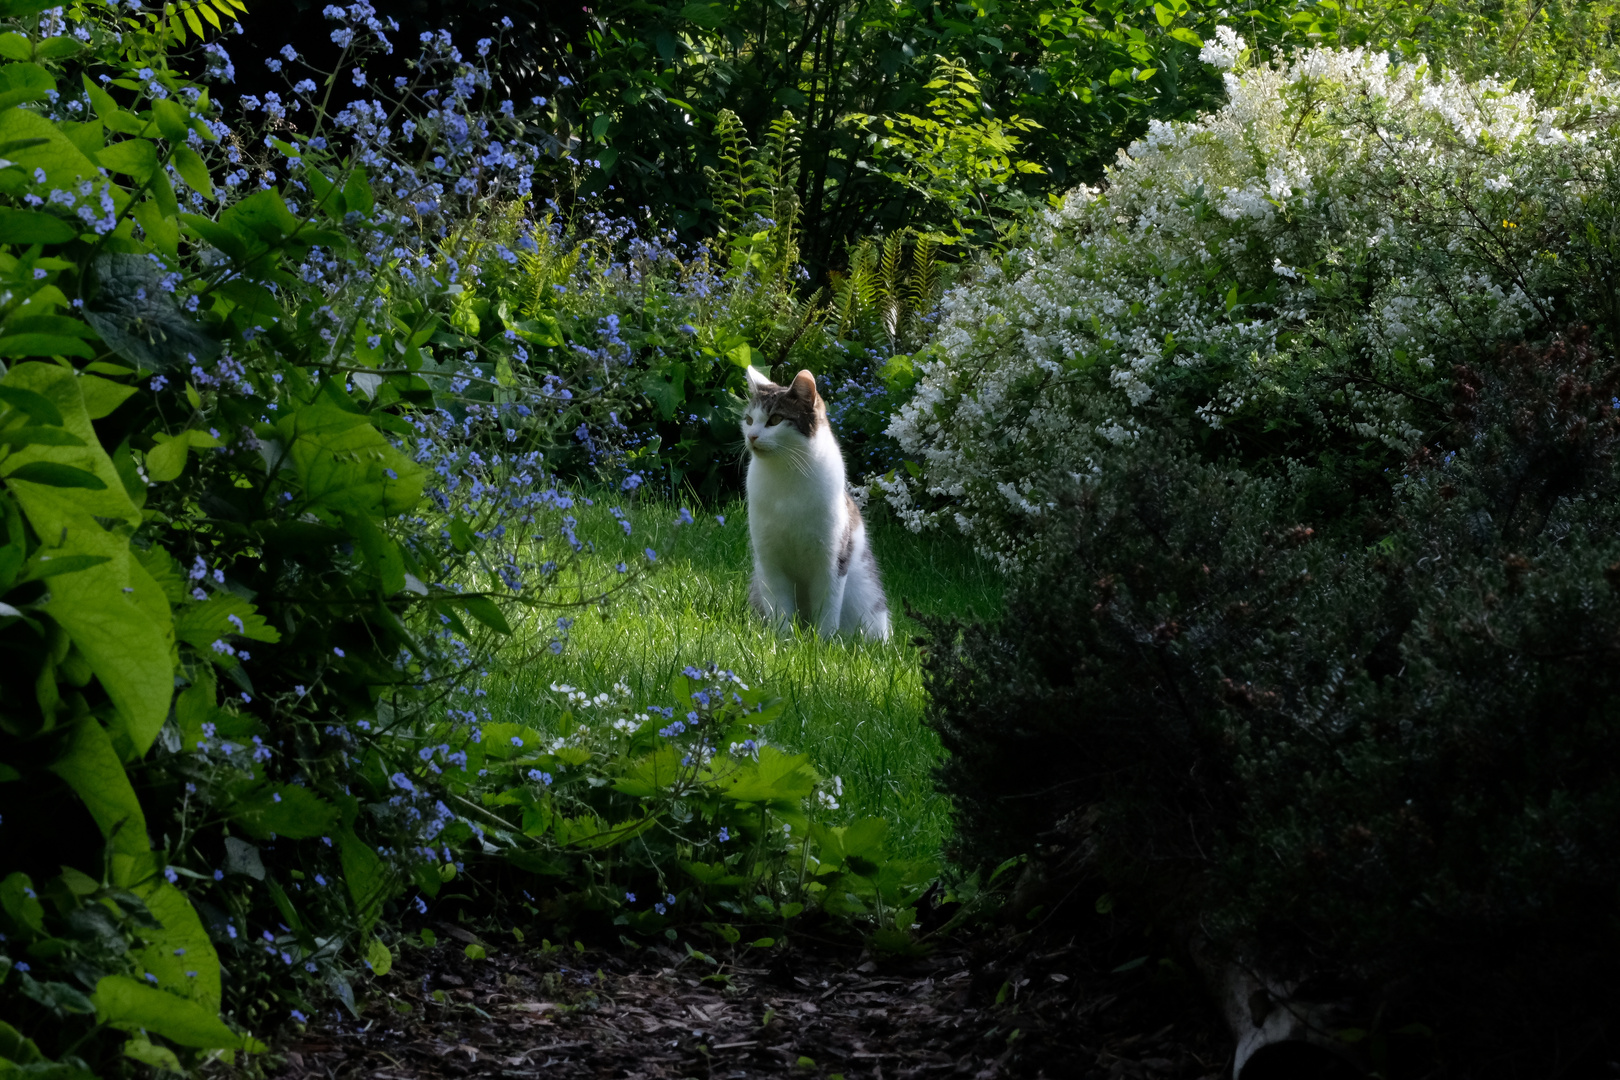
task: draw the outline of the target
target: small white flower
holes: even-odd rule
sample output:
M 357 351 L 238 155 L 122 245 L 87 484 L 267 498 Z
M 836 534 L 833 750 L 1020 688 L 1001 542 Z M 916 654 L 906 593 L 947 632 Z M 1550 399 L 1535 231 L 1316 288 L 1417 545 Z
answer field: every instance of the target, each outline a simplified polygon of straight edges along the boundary
M 1199 58 L 1202 62 L 1222 70 L 1232 70 L 1247 47 L 1245 40 L 1230 27 L 1222 25 L 1216 28 L 1213 41 L 1206 42 L 1200 51 Z

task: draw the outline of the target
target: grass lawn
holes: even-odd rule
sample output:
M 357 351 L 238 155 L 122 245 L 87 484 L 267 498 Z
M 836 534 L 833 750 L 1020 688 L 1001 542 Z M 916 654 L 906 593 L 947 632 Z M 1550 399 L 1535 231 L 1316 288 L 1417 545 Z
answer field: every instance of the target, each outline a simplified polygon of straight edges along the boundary
M 676 525 L 677 506 L 646 501 L 625 512 L 634 529 L 629 537 L 601 501 L 579 509 L 578 538 L 595 546 L 591 559 L 608 577 L 619 559 L 645 566 L 644 547 L 659 555 L 646 577 L 607 608 L 578 610 L 564 651 L 490 681 L 494 718 L 560 732 L 563 706 L 549 685 L 562 682 L 595 694 L 623 680 L 639 705 L 671 703 L 664 690 L 684 665 L 714 662 L 786 699 L 786 709 L 767 737 L 777 745 L 809 754 L 817 768 L 844 781 L 841 816 L 880 815 L 889 821 L 898 855 L 935 856 L 949 829 L 947 803 L 933 790 L 931 770 L 939 752 L 938 740 L 922 723 L 923 699 L 917 649 L 909 642 L 919 627 L 902 613 L 904 600 L 923 613 L 986 617 L 999 610 L 1001 585 L 993 570 L 955 538 L 932 534 L 919 537 L 892 523 L 875 522 L 871 536 L 893 611 L 895 632 L 888 643 L 821 639 L 807 630 L 779 637 L 751 612 L 745 599 L 752 567 L 745 507 L 739 500 L 714 512 L 698 514 L 692 524 Z

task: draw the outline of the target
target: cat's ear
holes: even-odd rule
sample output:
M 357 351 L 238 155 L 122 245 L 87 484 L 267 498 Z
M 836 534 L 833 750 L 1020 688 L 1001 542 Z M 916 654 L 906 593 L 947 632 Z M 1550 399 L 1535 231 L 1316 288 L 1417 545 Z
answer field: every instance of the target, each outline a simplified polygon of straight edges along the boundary
M 746 368 L 746 373 L 751 393 L 757 394 L 764 388 L 774 385 L 768 378 L 751 365 Z
M 817 397 L 815 378 L 809 370 L 801 370 L 794 378 L 789 391 L 790 396 L 807 401 L 815 401 Z

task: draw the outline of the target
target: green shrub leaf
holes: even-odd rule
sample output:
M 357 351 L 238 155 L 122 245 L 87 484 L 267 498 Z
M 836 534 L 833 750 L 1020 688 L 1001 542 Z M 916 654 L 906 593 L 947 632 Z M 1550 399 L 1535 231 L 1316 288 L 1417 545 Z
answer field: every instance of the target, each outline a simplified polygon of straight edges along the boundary
M 0 243 L 20 245 L 65 243 L 77 237 L 77 230 L 66 221 L 53 215 L 37 211 L 13 209 L 2 209 L 0 213 Z
M 226 1048 L 262 1052 L 264 1048 L 258 1041 L 232 1031 L 221 1022 L 216 1011 L 122 975 L 109 975 L 98 981 L 93 998 L 98 1021 L 126 1031 L 150 1031 L 180 1045 L 201 1049 Z
M 28 463 L 15 468 L 4 474 L 9 482 L 21 481 L 61 488 L 83 488 L 93 490 L 106 490 L 109 485 L 101 478 L 89 471 L 74 466 L 53 462 L 42 461 Z M 72 442 L 61 441 L 49 442 L 39 438 L 34 444 L 56 446 L 73 445 L 84 446 L 82 439 Z

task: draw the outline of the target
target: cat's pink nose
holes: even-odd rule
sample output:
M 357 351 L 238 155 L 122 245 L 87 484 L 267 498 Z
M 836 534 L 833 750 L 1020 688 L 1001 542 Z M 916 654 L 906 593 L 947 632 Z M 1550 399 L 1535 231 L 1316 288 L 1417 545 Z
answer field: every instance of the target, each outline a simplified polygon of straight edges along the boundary
M 754 445 L 757 441 L 759 437 L 757 434 L 751 434 L 747 436 L 749 444 Z

